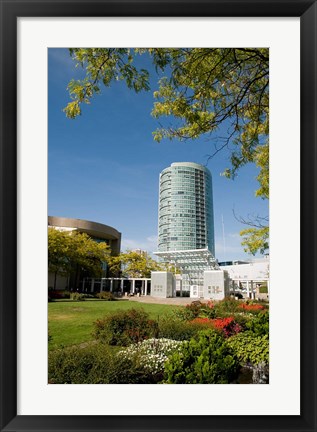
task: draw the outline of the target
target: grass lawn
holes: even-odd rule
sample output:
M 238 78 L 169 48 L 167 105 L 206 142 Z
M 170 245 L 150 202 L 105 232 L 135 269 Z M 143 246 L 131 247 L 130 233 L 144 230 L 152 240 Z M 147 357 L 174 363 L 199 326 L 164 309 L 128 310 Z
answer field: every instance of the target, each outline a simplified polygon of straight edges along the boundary
M 155 304 L 147 304 L 127 301 L 123 300 L 115 301 L 91 301 L 87 300 L 78 302 L 68 301 L 59 301 L 48 303 L 48 320 L 49 332 L 51 339 L 49 342 L 49 350 L 56 349 L 65 346 L 75 345 L 92 340 L 93 322 L 111 313 L 121 310 L 126 310 L 132 308 L 138 309 L 141 308 L 148 312 L 151 319 L 156 319 L 161 316 L 170 312 L 179 306 Z

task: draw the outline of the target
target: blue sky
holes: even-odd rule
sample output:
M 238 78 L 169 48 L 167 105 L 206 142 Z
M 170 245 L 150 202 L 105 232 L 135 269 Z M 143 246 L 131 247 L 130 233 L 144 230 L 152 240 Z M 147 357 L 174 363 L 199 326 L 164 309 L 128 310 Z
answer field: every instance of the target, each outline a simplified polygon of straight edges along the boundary
M 66 49 L 48 49 L 48 122 L 48 215 L 84 219 L 112 226 L 122 233 L 122 250 L 129 248 L 140 248 L 152 252 L 157 250 L 157 224 L 159 173 L 173 162 L 189 161 L 205 164 L 208 156 L 213 152 L 214 142 L 204 136 L 197 140 L 187 142 L 171 141 L 154 142 L 152 132 L 159 126 L 158 121 L 150 116 L 153 103 L 153 91 L 157 88 L 155 72 L 151 83 L 152 87 L 151 91 L 137 94 L 126 88 L 125 83 L 115 83 L 109 88 L 102 88 L 102 94 L 93 98 L 91 105 L 83 106 L 83 114 L 74 120 L 67 119 L 63 110 L 69 101 L 69 96 L 66 88 L 71 78 L 78 78 L 81 73 L 75 66 Z M 268 202 L 255 197 L 257 169 L 252 165 L 242 168 L 233 182 L 220 175 L 230 165 L 228 159 L 229 154 L 224 150 L 210 160 L 207 165 L 212 174 L 213 183 L 216 255 L 218 261 L 250 258 L 243 250 L 239 233 L 246 226 L 236 220 L 233 213 L 246 218 L 250 215 L 268 215 Z M 151 69 L 150 61 L 142 56 L 140 60 L 143 66 Z M 223 232 L 222 218 L 224 223 L 224 237 Z

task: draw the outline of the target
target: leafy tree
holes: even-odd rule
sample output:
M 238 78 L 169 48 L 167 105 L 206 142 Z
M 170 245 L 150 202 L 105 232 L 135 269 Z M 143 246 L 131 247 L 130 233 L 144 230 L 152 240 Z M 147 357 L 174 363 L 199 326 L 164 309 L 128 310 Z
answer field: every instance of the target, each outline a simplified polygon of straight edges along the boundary
M 53 228 L 48 228 L 48 265 L 49 271 L 55 273 L 55 278 L 54 289 L 56 282 L 56 275 L 59 274 L 65 276 L 69 276 L 76 267 L 86 271 L 92 276 L 101 276 L 102 268 L 102 262 L 107 261 L 110 254 L 109 246 L 105 243 L 98 243 L 91 238 L 87 234 L 74 231 L 60 231 Z
M 48 268 L 50 272 L 54 273 L 55 277 L 54 282 L 54 290 L 56 286 L 56 278 L 57 274 L 64 276 L 66 276 L 70 274 L 72 266 L 72 257 L 71 238 L 68 232 L 62 231 L 57 230 L 49 227 L 48 232 Z
M 112 274 L 117 274 L 121 272 L 122 276 L 126 277 L 143 278 L 149 278 L 151 275 L 151 271 L 159 271 L 164 269 L 158 262 L 151 258 L 147 252 L 143 251 L 135 251 L 127 250 L 126 252 L 121 254 L 117 256 L 110 257 L 108 261 L 109 265 L 109 269 Z
M 223 174 L 229 178 L 234 178 L 241 167 L 249 163 L 255 163 L 259 170 L 258 180 L 259 186 L 255 195 L 267 199 L 269 195 L 269 52 L 264 48 L 188 48 L 108 49 L 90 49 L 74 48 L 70 52 L 75 62 L 87 71 L 84 80 L 72 80 L 68 87 L 72 100 L 64 110 L 69 118 L 74 118 L 81 114 L 81 103 L 89 103 L 93 95 L 99 93 L 101 83 L 108 87 L 112 81 L 125 81 L 128 87 L 137 92 L 150 89 L 148 71 L 136 68 L 132 63 L 138 55 L 146 53 L 150 55 L 157 72 L 166 73 L 159 81 L 158 90 L 154 92 L 155 101 L 152 114 L 156 118 L 167 117 L 166 125 L 154 131 L 154 139 L 160 141 L 165 138 L 171 139 L 176 138 L 182 140 L 195 139 L 203 135 L 212 138 L 222 125 L 227 129 L 225 138 L 218 136 L 212 157 L 224 148 L 230 151 L 230 165 Z M 251 232 L 244 231 L 244 246 L 253 254 L 259 249 L 253 239 L 262 235 L 261 227 L 253 227 Z M 261 252 L 268 244 L 266 239 L 262 243 Z M 171 117 L 176 121 L 170 124 Z

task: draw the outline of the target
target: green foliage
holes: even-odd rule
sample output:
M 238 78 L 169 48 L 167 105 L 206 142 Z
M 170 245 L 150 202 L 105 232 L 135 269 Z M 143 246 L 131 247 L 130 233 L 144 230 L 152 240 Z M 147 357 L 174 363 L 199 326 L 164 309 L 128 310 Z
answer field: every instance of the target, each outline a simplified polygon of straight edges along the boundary
M 190 321 L 198 317 L 215 318 L 216 314 L 214 309 L 214 305 L 210 302 L 206 303 L 202 303 L 199 301 L 194 301 L 184 307 L 181 307 L 174 311 L 174 315 L 181 320 Z
M 240 302 L 234 298 L 232 297 L 227 297 L 222 300 L 218 302 L 215 302 L 214 306 L 214 310 L 216 317 L 225 317 L 233 314 L 239 312 L 239 308 Z
M 49 271 L 58 274 L 65 276 L 71 272 L 72 266 L 73 253 L 72 249 L 71 240 L 69 233 L 61 231 L 52 228 L 48 228 L 48 265 Z
M 147 53 L 152 59 L 158 71 L 169 70 L 170 77 L 160 78 L 158 90 L 153 93 L 156 100 L 152 113 L 154 117 L 171 116 L 179 120 L 177 127 L 171 127 L 168 120 L 168 127 L 159 129 L 153 134 L 157 142 L 164 138 L 192 139 L 215 132 L 224 121 L 228 126 L 228 140 L 223 143 L 223 147 L 228 146 L 229 142 L 235 146 L 231 156 L 231 168 L 226 171 L 225 176 L 233 177 L 239 168 L 249 162 L 255 162 L 260 169 L 268 167 L 264 153 L 261 149 L 262 144 L 267 146 L 269 105 L 269 49 L 241 48 L 223 48 L 219 49 L 201 48 L 192 48 L 182 49 L 174 48 L 124 49 L 77 48 L 69 50 L 77 66 L 83 67 L 86 71 L 86 79 L 79 81 L 72 80 L 68 87 L 72 102 L 65 108 L 66 116 L 74 118 L 81 113 L 80 104 L 89 103 L 93 95 L 99 93 L 101 82 L 107 87 L 114 81 L 125 81 L 128 87 L 137 91 L 150 89 L 148 72 L 143 69 L 137 70 L 132 63 L 137 55 Z
M 165 382 L 172 384 L 223 384 L 230 383 L 236 376 L 238 372 L 238 360 L 224 338 L 217 331 L 211 330 L 200 332 L 197 339 L 193 339 L 183 344 L 179 352 L 174 353 L 165 364 Z
M 122 253 L 117 256 L 110 257 L 108 260 L 109 270 L 114 275 L 121 273 L 121 275 L 125 277 L 146 278 L 151 278 L 151 271 L 159 271 L 164 268 L 156 261 L 150 257 L 148 253 L 144 252 L 130 251 L 129 250 L 124 253 Z
M 65 109 L 66 116 L 73 119 L 81 114 L 81 103 L 89 104 L 92 96 L 100 92 L 100 83 L 108 87 L 112 81 L 120 81 L 124 80 L 129 88 L 133 89 L 137 92 L 150 89 L 148 81 L 149 76 L 148 71 L 141 69 L 139 72 L 132 64 L 133 58 L 129 49 L 93 48 L 84 49 L 80 48 L 73 48 L 69 51 L 77 65 L 86 69 L 86 77 L 82 80 L 73 80 L 68 84 L 68 89 L 72 100 Z
M 129 88 L 137 92 L 150 89 L 148 71 L 134 67 L 133 62 L 138 55 L 146 53 L 151 57 L 156 70 L 161 76 L 158 83 L 158 90 L 154 91 L 155 103 L 151 114 L 156 118 L 160 118 L 161 127 L 153 133 L 155 141 L 175 138 L 180 140 L 195 139 L 204 136 L 213 138 L 221 125 L 225 125 L 227 132 L 227 138 L 219 138 L 211 157 L 226 148 L 230 154 L 230 166 L 222 173 L 225 177 L 234 178 L 240 168 L 249 163 L 254 163 L 259 169 L 258 178 L 259 186 L 255 195 L 268 199 L 269 192 L 269 50 L 265 48 L 150 48 L 146 49 L 100 48 L 73 48 L 69 51 L 77 65 L 85 69 L 86 75 L 83 80 L 72 80 L 68 85 L 71 101 L 64 110 L 67 116 L 73 119 L 81 114 L 81 103 L 89 104 L 93 95 L 99 93 L 101 83 L 108 87 L 114 81 L 124 81 Z M 266 238 L 260 246 L 253 239 L 254 235 L 260 239 L 261 231 L 256 234 L 257 228 L 252 232 L 244 233 L 244 247 L 253 254 L 255 250 L 266 250 Z M 176 121 L 171 123 L 171 117 Z M 168 77 L 162 76 L 165 72 Z
M 178 316 L 169 315 L 171 316 L 166 316 L 159 319 L 158 324 L 158 338 L 164 338 L 171 339 L 181 341 L 185 340 L 189 340 L 198 334 L 198 332 L 202 330 L 202 326 L 177 317 Z
M 242 365 L 248 364 L 257 365 L 261 363 L 269 364 L 269 338 L 267 334 L 261 335 L 256 335 L 250 332 L 244 332 L 236 335 L 228 339 L 228 344 L 233 350 Z
M 48 374 L 49 382 L 53 384 L 114 384 L 145 383 L 149 383 L 149 374 L 143 367 L 127 358 L 119 355 L 112 349 L 103 344 L 96 344 L 83 348 L 77 347 L 64 349 L 50 352 L 48 360 Z
M 263 255 L 269 248 L 269 241 L 268 243 L 269 235 L 269 229 L 268 225 L 263 227 L 258 227 L 248 228 L 241 231 L 240 234 L 242 236 L 242 240 L 241 245 L 244 246 L 244 251 L 253 255 L 255 255 L 258 251 Z
M 48 230 L 48 267 L 50 271 L 56 274 L 69 275 L 74 267 L 77 265 L 89 272 L 91 276 L 101 276 L 102 268 L 102 262 L 107 261 L 110 254 L 110 247 L 104 242 L 97 243 L 86 234 L 75 231 L 70 232 L 60 231 L 56 229 L 50 228 Z
M 156 335 L 157 331 L 157 325 L 154 321 L 149 319 L 149 315 L 142 309 L 132 309 L 125 311 L 121 311 L 101 319 L 97 320 L 94 324 L 94 334 L 95 338 L 104 342 L 110 345 L 126 346 L 132 343 L 136 343 L 148 338 Z
M 112 293 L 110 292 L 103 291 L 96 294 L 97 299 L 98 298 L 106 301 L 115 301 L 116 299 Z
M 262 312 L 258 313 L 251 318 L 246 324 L 246 329 L 258 336 L 267 335 L 269 334 L 269 311 L 264 311 L 266 312 Z

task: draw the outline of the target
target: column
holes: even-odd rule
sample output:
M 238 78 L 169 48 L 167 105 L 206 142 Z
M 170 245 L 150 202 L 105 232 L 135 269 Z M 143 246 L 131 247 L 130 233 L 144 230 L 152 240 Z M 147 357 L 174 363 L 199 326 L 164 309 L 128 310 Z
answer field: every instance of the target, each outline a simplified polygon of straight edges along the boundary
M 100 288 L 100 292 L 104 291 L 103 290 L 103 278 L 101 278 Z
M 120 285 L 120 289 L 122 294 L 123 294 L 124 288 L 124 281 L 121 277 Z
M 82 285 L 82 292 L 84 292 L 85 284 L 85 278 L 83 278 Z
M 146 297 L 147 293 L 147 289 L 148 281 L 146 278 L 144 286 L 144 294 Z
M 110 283 L 110 291 L 112 294 L 113 290 L 113 278 L 111 278 Z
M 247 293 L 247 298 L 250 298 L 249 281 L 247 279 L 246 283 Z
M 92 278 L 91 283 L 91 291 L 93 294 L 94 290 L 94 278 Z
M 255 293 L 253 291 L 253 280 L 251 280 L 251 298 L 254 299 L 255 299 Z
M 132 292 L 134 295 L 135 291 L 135 279 L 133 279 L 132 282 Z

